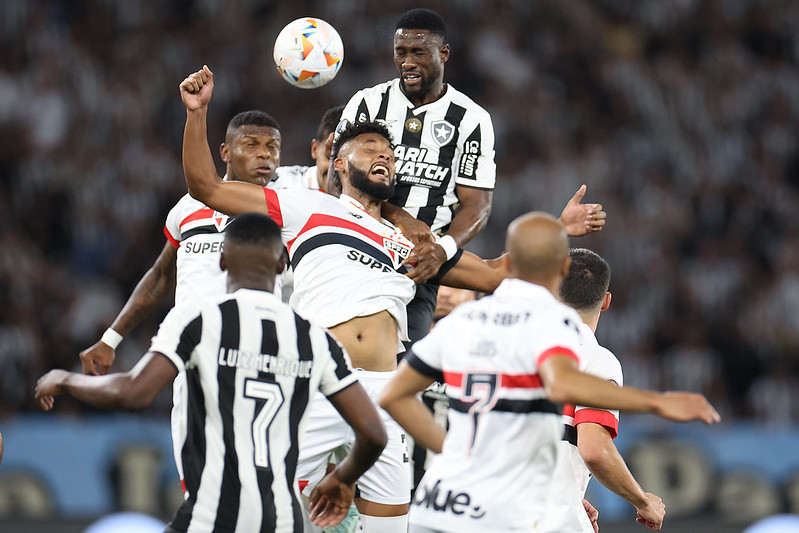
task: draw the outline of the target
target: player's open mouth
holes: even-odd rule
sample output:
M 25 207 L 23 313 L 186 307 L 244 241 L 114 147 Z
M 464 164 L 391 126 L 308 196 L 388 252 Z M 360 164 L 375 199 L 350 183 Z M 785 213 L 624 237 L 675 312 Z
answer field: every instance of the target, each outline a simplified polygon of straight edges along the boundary
M 273 173 L 272 168 L 268 167 L 259 167 L 255 169 L 257 173 L 263 175 L 268 175 Z
M 371 168 L 371 174 L 385 177 L 387 180 L 389 177 L 389 170 L 388 166 L 382 163 L 375 163 Z
M 403 81 L 407 84 L 414 84 L 418 83 L 421 79 L 421 75 L 416 72 L 403 72 L 402 77 Z

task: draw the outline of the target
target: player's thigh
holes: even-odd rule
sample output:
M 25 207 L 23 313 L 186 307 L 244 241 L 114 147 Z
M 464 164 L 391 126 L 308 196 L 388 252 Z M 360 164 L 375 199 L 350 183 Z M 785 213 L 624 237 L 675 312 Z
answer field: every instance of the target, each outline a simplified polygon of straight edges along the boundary
M 348 449 L 354 438 L 352 430 L 328 400 L 321 393 L 314 396 L 308 412 L 300 442 L 300 448 L 296 476 L 300 482 L 310 482 L 311 487 L 323 477 L 327 469 L 327 464 L 336 455 L 342 455 L 342 448 Z
M 403 429 L 392 419 L 385 412 L 381 412 L 381 418 L 386 428 L 388 440 L 385 448 L 376 462 L 357 482 L 360 497 L 365 500 L 381 504 L 396 505 L 410 503 L 411 475 L 408 449 Z

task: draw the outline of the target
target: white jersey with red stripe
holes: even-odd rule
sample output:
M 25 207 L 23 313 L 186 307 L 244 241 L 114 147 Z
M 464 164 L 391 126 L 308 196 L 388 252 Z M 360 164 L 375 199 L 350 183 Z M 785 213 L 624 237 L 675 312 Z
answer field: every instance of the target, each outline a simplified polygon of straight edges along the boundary
M 175 303 L 179 304 L 188 299 L 222 295 L 226 293 L 226 273 L 220 269 L 219 261 L 224 239 L 224 231 L 231 218 L 226 215 L 216 212 L 186 193 L 168 213 L 164 229 L 165 236 L 177 250 Z
M 617 436 L 619 412 L 615 410 L 606 410 L 566 404 L 563 411 L 564 436 L 559 445 L 558 459 L 549 502 L 549 507 L 543 531 L 555 533 L 593 533 L 593 528 L 582 504 L 591 474 L 581 457 L 577 448 L 577 438 L 576 427 L 583 423 L 596 423 L 606 428 L 613 439 Z M 580 327 L 582 335 L 582 342 L 580 356 L 580 370 L 622 386 L 623 380 L 621 365 L 613 353 L 599 345 L 593 332 L 588 325 L 581 323 Z
M 398 229 L 385 220 L 379 221 L 369 215 L 357 201 L 345 195 L 337 198 L 322 192 L 297 189 L 275 190 L 264 188 L 269 216 L 280 225 L 294 274 L 294 291 L 289 302 L 297 313 L 325 327 L 331 327 L 359 316 L 368 316 L 387 309 L 397 320 L 400 334 L 404 337 L 407 329 L 405 306 L 414 297 L 415 287 L 413 281 L 402 273 L 404 269 L 401 264 L 414 246 Z
M 276 169 L 274 178 L 267 187 L 273 189 L 302 189 L 319 190 L 319 183 L 317 173 L 317 166 L 292 165 L 294 166 L 281 166 Z
M 460 533 L 537 531 L 543 515 L 555 465 L 557 445 L 563 433 L 559 407 L 547 399 L 538 371 L 540 363 L 552 355 L 562 355 L 577 358 L 580 344 L 579 317 L 575 311 L 559 302 L 546 288 L 517 279 L 508 279 L 490 296 L 463 304 L 439 322 L 430 334 L 415 344 L 405 361 L 420 373 L 446 383 L 450 405 L 448 415 L 449 428 L 440 454 L 434 457 L 412 500 L 409 523 Z

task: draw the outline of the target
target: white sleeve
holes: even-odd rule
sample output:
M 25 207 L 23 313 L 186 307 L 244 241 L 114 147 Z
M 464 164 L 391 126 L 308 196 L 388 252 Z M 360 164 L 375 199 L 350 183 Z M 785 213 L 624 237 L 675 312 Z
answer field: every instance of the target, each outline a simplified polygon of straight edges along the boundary
M 352 369 L 351 361 L 346 351 L 338 341 L 323 329 L 316 326 L 312 326 L 315 345 L 314 348 L 315 358 L 322 367 L 319 389 L 326 396 L 330 396 L 340 391 L 356 381 L 356 377 Z
M 195 300 L 188 300 L 174 307 L 166 316 L 159 327 L 157 334 L 153 337 L 149 351 L 161 353 L 169 359 L 179 372 L 184 370 L 186 364 L 190 359 L 195 348 L 200 343 L 202 332 L 202 315 L 199 302 Z
M 495 141 L 493 125 L 490 116 L 487 112 L 482 112 L 476 124 L 463 125 L 468 128 L 460 133 L 463 141 L 458 143 L 458 149 L 453 160 L 456 166 L 453 170 L 455 184 L 469 187 L 492 190 L 495 186 L 496 175 L 495 150 L 494 145 Z
M 167 239 L 172 245 L 173 247 L 178 248 L 180 245 L 181 240 L 180 235 L 180 214 L 177 204 L 170 209 L 167 215 L 164 228 L 164 233 Z

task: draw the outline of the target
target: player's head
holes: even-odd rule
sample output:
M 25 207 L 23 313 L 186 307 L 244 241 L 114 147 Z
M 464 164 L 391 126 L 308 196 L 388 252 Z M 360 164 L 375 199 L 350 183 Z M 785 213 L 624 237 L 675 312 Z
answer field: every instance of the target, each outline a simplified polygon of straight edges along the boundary
M 394 37 L 394 61 L 400 77 L 403 92 L 416 104 L 424 103 L 437 99 L 443 90 L 444 63 L 448 60 L 450 49 L 447 39 L 446 27 L 441 17 L 431 9 L 417 8 L 404 13 L 397 22 Z
M 272 291 L 275 275 L 283 271 L 285 263 L 280 227 L 268 216 L 258 213 L 246 213 L 236 217 L 225 229 L 224 247 L 220 259 L 220 268 L 228 272 L 228 288 L 229 292 L 242 287 Z
M 386 200 L 393 196 L 395 180 L 394 151 L 390 132 L 383 124 L 376 122 L 357 122 L 347 124 L 342 128 L 333 144 L 331 156 L 335 172 L 341 182 L 342 192 L 352 195 L 354 190 L 380 200 Z
M 568 273 L 569 265 L 569 253 L 567 233 L 562 224 L 549 214 L 541 212 L 531 212 L 514 219 L 508 227 L 506 240 L 507 260 L 511 276 L 547 287 L 553 294 L 557 294 L 561 283 Z
M 597 313 L 608 308 L 610 302 L 610 294 L 608 290 L 610 282 L 611 272 L 609 264 L 601 257 L 593 251 L 583 248 L 572 248 L 569 253 L 571 260 L 569 271 L 560 288 L 560 299 L 565 303 L 582 314 L 587 313 Z
M 271 116 L 263 111 L 252 110 L 239 113 L 232 118 L 228 125 L 224 142 L 220 145 L 220 156 L 226 164 L 227 179 L 254 183 L 265 187 L 274 177 L 275 169 L 280 165 L 281 134 L 278 122 Z
M 317 172 L 317 177 L 319 184 L 321 190 L 328 191 L 327 179 L 330 161 L 331 152 L 327 143 L 330 136 L 335 130 L 340 121 L 345 105 L 340 105 L 328 109 L 323 116 L 321 121 L 318 126 L 315 138 L 311 141 L 311 156 L 315 161 Z

